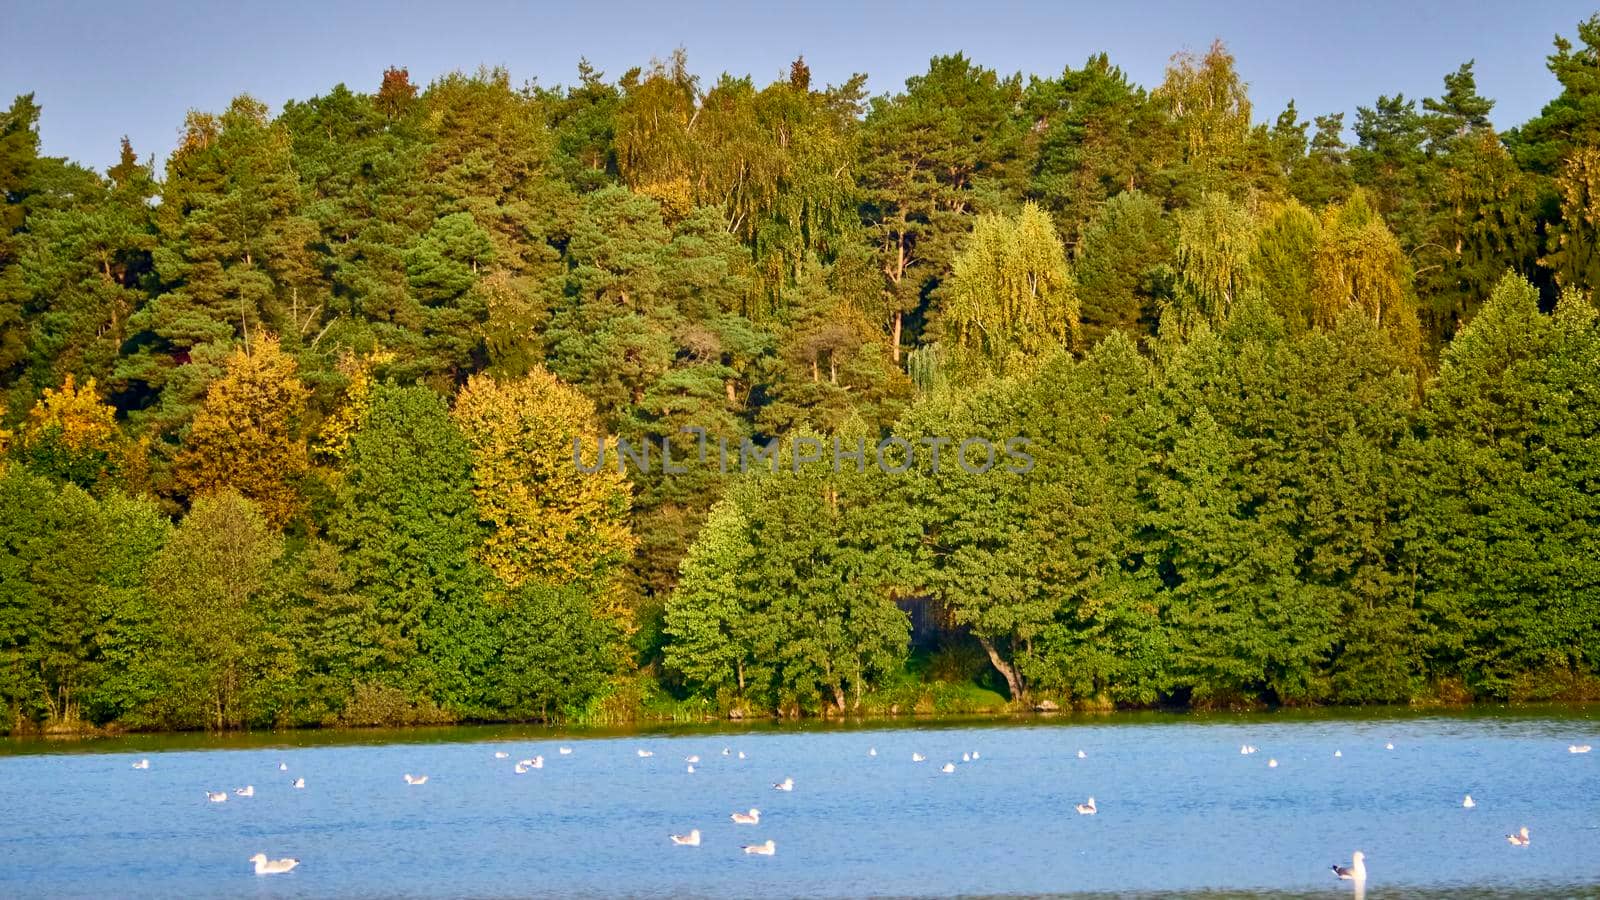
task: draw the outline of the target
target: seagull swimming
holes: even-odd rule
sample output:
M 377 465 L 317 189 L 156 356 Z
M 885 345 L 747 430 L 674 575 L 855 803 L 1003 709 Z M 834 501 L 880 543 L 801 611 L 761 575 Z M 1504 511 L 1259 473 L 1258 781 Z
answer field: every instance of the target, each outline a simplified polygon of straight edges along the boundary
M 1476 804 L 1470 794 L 1466 794 L 1462 802 L 1462 808 L 1475 808 Z
M 529 763 L 530 767 L 534 769 L 542 769 L 544 766 L 544 757 L 541 755 L 536 755 Z
M 1342 751 L 1336 750 L 1334 754 L 1334 758 L 1342 758 Z
M 1582 754 L 1589 753 L 1592 749 L 1591 745 L 1584 744 L 1586 745 L 1569 745 L 1568 752 L 1574 754 Z
M 869 757 L 875 757 L 877 754 L 875 747 L 874 748 L 870 748 L 868 753 Z
M 1084 751 L 1080 749 L 1076 755 L 1078 759 L 1085 759 L 1087 755 Z
M 970 753 L 963 753 L 962 758 L 962 762 L 966 763 L 971 761 L 971 757 Z
M 754 845 L 744 845 L 742 848 L 745 854 L 773 856 L 775 853 L 775 842 L 771 839 L 769 839 L 762 844 Z
M 925 761 L 926 757 L 919 753 L 914 752 L 912 755 L 912 761 L 916 763 Z
M 1278 767 L 1278 761 L 1274 758 L 1269 760 L 1268 767 L 1270 768 L 1274 768 Z
M 408 773 L 404 775 L 405 782 L 409 785 L 418 786 L 426 784 L 428 780 L 429 776 L 425 775 L 417 776 Z
M 1386 743 L 1385 749 L 1393 751 L 1394 747 L 1393 742 L 1388 742 L 1390 743 Z
M 569 747 L 560 747 L 557 752 L 561 755 L 569 755 L 572 753 L 572 749 Z
M 264 853 L 258 853 L 248 860 L 255 863 L 255 875 L 267 875 L 288 873 L 299 864 L 299 860 L 295 858 L 286 858 L 270 861 Z
M 509 753 L 504 751 L 498 751 L 494 753 L 494 759 L 504 759 L 509 757 Z
M 760 811 L 756 808 L 752 808 L 746 813 L 740 813 L 736 812 L 729 815 L 734 824 L 755 825 L 759 824 L 760 818 Z
M 686 766 L 687 773 L 692 774 L 696 771 L 694 764 L 690 764 Z
M 234 794 L 241 797 L 253 797 L 254 793 L 253 785 L 248 785 L 242 788 L 235 789 Z
M 942 772 L 946 774 L 954 773 L 956 768 L 953 762 L 947 762 L 941 769 Z
M 514 768 L 515 774 L 525 774 L 530 770 L 531 766 L 525 761 L 520 761 L 515 764 Z
M 295 779 L 292 786 L 296 789 L 303 789 L 305 786 L 305 779 L 302 777 L 300 777 Z
M 668 836 L 675 845 L 686 846 L 700 846 L 701 840 L 701 832 L 697 829 L 693 829 L 686 834 L 673 834 Z
M 279 767 L 278 766 L 279 771 L 287 771 L 288 769 L 286 762 L 280 762 Z
M 146 770 L 150 768 L 149 759 L 142 759 L 132 764 L 131 768 L 139 770 Z
M 724 747 L 721 752 L 721 755 L 726 756 L 730 756 L 731 752 L 730 748 Z
M 700 756 L 696 755 L 692 755 L 685 757 L 685 762 L 692 764 L 699 763 L 701 760 Z
M 739 751 L 737 754 L 737 758 L 741 760 L 746 759 L 746 755 L 744 751 Z
M 638 758 L 648 758 L 654 756 L 653 751 L 642 749 L 636 751 Z
M 1524 826 L 1520 828 L 1518 833 L 1506 835 L 1508 842 L 1514 846 L 1520 846 L 1525 847 L 1530 845 L 1531 841 L 1528 828 Z
M 971 756 L 972 760 L 977 761 L 980 757 L 979 751 L 972 751 Z
M 1355 851 L 1352 856 L 1352 861 L 1349 867 L 1334 865 L 1329 867 L 1340 880 L 1350 880 L 1358 882 L 1364 882 L 1366 878 L 1366 871 L 1364 863 L 1364 853 L 1360 851 Z
M 786 777 L 782 782 L 774 783 L 773 788 L 779 791 L 792 792 L 794 788 L 794 780 L 790 777 Z
M 214 792 L 206 791 L 206 795 L 209 801 L 215 803 L 222 803 L 227 801 L 228 797 L 227 792 Z
M 1088 798 L 1086 803 L 1075 804 L 1075 809 L 1081 815 L 1093 815 L 1097 814 L 1096 800 L 1092 796 Z

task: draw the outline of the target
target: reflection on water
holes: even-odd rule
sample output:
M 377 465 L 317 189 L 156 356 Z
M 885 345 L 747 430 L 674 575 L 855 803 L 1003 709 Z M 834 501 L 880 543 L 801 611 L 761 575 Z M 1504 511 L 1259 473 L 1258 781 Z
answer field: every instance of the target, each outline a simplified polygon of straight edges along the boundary
M 866 728 L 829 723 L 617 733 L 510 727 L 224 736 L 145 736 L 78 742 L 0 741 L 0 897 L 153 897 L 252 894 L 275 897 L 860 896 L 1353 897 L 1356 889 L 1327 871 L 1359 849 L 1367 854 L 1366 898 L 1600 896 L 1600 756 L 1567 754 L 1566 745 L 1600 737 L 1593 708 L 1433 714 L 1128 715 Z M 246 859 L 258 851 L 303 860 L 289 875 L 257 878 Z M 763 810 L 759 826 L 735 825 L 728 814 L 754 806 Z M 771 838 L 778 848 L 773 857 L 746 856 L 739 847 Z M 701 847 L 676 847 L 666 835 L 701 829 Z M 1503 835 L 1527 824 L 1534 845 L 1511 848 Z M 543 755 L 544 767 L 516 775 L 516 761 Z M 1072 807 L 1093 794 L 1099 814 L 1078 816 Z M 405 773 L 428 774 L 427 785 L 407 786 Z M 230 791 L 226 803 L 208 803 L 206 791 Z M 771 789 L 788 776 L 796 781 L 793 793 Z M 256 789 L 249 799 L 230 793 L 248 783 Z M 1479 806 L 1459 807 L 1469 791 Z

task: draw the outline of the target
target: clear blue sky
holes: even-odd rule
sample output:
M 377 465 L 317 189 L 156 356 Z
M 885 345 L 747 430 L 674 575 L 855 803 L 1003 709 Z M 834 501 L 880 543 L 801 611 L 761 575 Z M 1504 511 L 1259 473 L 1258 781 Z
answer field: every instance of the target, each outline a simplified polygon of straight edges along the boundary
M 103 168 L 115 160 L 119 136 L 129 135 L 139 155 L 165 160 L 188 109 L 220 110 L 236 94 L 249 92 L 278 110 L 286 100 L 314 97 L 342 81 L 357 90 L 375 91 L 385 66 L 405 66 L 419 84 L 452 70 L 503 64 L 517 83 L 536 78 L 543 85 L 572 82 L 580 55 L 611 76 L 684 46 L 693 70 L 707 80 L 726 70 L 768 82 L 803 52 L 817 80 L 835 84 L 856 71 L 868 72 L 873 94 L 895 90 L 933 55 L 961 50 L 992 69 L 1051 75 L 1103 49 L 1138 82 L 1154 87 L 1175 50 L 1202 50 L 1218 36 L 1234 51 L 1260 120 L 1270 120 L 1292 96 L 1303 117 L 1367 106 L 1381 93 L 1438 94 L 1443 74 L 1475 57 L 1480 91 L 1498 102 L 1492 119 L 1502 128 L 1524 121 L 1557 92 L 1543 61 L 1557 31 L 1570 36 L 1600 1 L 1462 4 L 1435 0 L 1411 4 L 1376 0 L 1214 3 L 1113 0 L 1092 3 L 936 2 L 690 3 L 587 0 L 550 5 L 503 2 L 283 0 L 246 9 L 198 0 L 92 3 L 0 0 L 0 96 L 34 91 L 44 110 L 40 128 L 45 152 Z

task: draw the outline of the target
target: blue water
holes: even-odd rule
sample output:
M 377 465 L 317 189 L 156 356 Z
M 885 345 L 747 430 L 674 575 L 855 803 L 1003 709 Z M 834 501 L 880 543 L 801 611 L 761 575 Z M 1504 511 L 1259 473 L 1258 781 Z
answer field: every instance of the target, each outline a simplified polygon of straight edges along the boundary
M 1367 897 L 1515 893 L 1537 896 L 1600 895 L 1600 753 L 1570 755 L 1568 744 L 1600 744 L 1600 720 L 1583 711 L 1541 715 L 1406 716 L 1393 718 L 1145 717 L 973 726 L 654 734 L 605 737 L 464 729 L 399 735 L 393 743 L 338 744 L 298 735 L 232 740 L 132 738 L 68 746 L 0 742 L 0 897 L 249 897 L 806 896 L 1248 892 L 1348 896 L 1326 868 L 1362 848 L 1368 855 Z M 288 876 L 256 877 L 247 858 L 259 851 L 303 861 Z M 699 848 L 673 846 L 666 835 L 698 827 L 704 835 Z M 772 838 L 775 857 L 745 856 L 739 846 Z M 731 811 L 760 807 L 760 826 L 734 826 Z M 1503 835 L 1526 824 L 1533 846 L 1511 848 Z M 543 754 L 546 767 L 517 776 L 515 760 Z M 1077 816 L 1072 804 L 1096 797 L 1099 815 Z M 228 803 L 210 804 L 206 791 L 229 790 Z M 784 776 L 797 782 L 792 794 L 771 789 Z M 407 772 L 430 776 L 423 787 L 403 783 Z M 249 800 L 230 793 L 245 783 L 256 787 Z M 129 768 L 141 756 L 151 759 L 147 772 Z M 692 775 L 683 760 L 702 757 Z M 1470 791 L 1478 808 L 1460 807 Z

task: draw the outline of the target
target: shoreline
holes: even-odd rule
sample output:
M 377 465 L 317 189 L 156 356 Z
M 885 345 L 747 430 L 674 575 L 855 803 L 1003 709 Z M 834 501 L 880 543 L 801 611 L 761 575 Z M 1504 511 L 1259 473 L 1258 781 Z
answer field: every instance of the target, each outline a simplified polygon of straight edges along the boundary
M 1590 720 L 1600 713 L 1600 700 L 1435 704 L 1342 705 L 1240 709 L 1155 708 L 1151 709 L 1010 710 L 995 712 L 878 713 L 827 717 L 710 717 L 700 720 L 642 718 L 628 723 L 471 722 L 372 726 L 334 725 L 276 729 L 242 729 L 222 731 L 128 731 L 100 728 L 69 731 L 43 731 L 0 736 L 0 755 L 30 755 L 29 749 L 89 749 L 114 743 L 152 741 L 182 745 L 172 749 L 227 749 L 217 745 L 238 744 L 244 747 L 344 745 L 436 742 L 447 733 L 460 742 L 524 739 L 597 739 L 624 736 L 856 731 L 866 732 L 926 728 L 1066 727 L 1093 724 L 1228 724 L 1333 721 L 1389 721 L 1443 716 L 1459 718 L 1549 718 L 1553 714 Z

